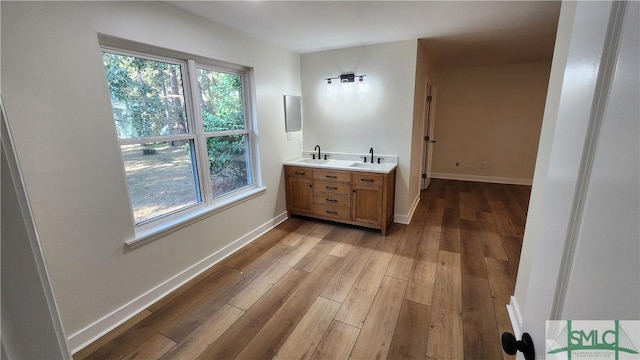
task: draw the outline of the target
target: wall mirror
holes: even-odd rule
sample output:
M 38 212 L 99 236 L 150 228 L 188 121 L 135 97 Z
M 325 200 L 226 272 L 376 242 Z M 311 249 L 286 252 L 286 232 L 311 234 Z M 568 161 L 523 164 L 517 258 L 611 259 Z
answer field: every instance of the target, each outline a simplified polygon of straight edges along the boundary
M 284 95 L 285 117 L 286 132 L 299 131 L 302 129 L 301 116 L 301 96 Z

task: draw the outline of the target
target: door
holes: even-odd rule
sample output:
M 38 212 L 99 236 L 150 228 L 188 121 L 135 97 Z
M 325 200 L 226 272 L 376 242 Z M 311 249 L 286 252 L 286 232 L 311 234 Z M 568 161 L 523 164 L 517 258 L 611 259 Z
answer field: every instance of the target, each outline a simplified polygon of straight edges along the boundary
M 288 215 L 292 213 L 304 215 L 311 214 L 313 213 L 313 172 L 310 168 L 300 167 L 285 166 L 285 173 L 287 205 Z
M 377 186 L 354 184 L 352 186 L 353 191 L 352 200 L 352 220 L 357 222 L 376 226 L 380 226 L 382 222 L 382 189 Z
M 312 179 L 291 177 L 287 179 L 287 184 L 289 199 L 289 211 L 298 214 L 309 214 L 313 213 L 313 192 Z
M 427 78 L 425 85 L 425 105 L 423 115 L 423 139 L 424 139 L 422 148 L 423 156 L 421 178 L 421 189 L 423 190 L 427 188 L 431 180 L 431 165 L 433 146 L 437 141 L 433 138 L 435 119 L 435 108 L 436 88 Z
M 546 320 L 640 320 L 640 232 L 637 220 L 640 216 L 640 149 L 638 137 L 639 95 L 639 2 L 563 2 L 560 17 L 543 124 L 515 293 L 508 307 L 516 338 L 520 339 L 523 332 L 530 333 L 535 346 L 536 358 L 546 358 Z

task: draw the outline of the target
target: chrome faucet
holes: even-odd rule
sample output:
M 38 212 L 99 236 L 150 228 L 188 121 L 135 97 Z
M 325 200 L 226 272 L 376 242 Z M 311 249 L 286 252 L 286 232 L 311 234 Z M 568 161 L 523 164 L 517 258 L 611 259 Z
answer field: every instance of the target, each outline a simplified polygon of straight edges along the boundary
M 317 159 L 320 160 L 321 158 L 321 150 L 319 145 L 316 145 L 314 149 L 315 150 L 319 151 L 318 152 L 318 154 Z
M 371 155 L 371 161 L 370 161 L 373 165 L 374 161 L 374 151 L 372 146 L 369 151 L 369 152 Z

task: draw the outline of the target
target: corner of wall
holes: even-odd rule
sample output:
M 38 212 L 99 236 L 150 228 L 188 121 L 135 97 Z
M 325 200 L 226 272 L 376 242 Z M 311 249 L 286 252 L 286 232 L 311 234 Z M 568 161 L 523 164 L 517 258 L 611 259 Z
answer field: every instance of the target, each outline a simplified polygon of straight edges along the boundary
M 408 213 L 406 215 L 398 214 L 394 214 L 394 219 L 392 220 L 396 223 L 404 224 L 406 225 L 410 224 L 416 209 L 420 201 L 420 197 L 418 192 L 418 194 L 415 198 L 410 208 Z

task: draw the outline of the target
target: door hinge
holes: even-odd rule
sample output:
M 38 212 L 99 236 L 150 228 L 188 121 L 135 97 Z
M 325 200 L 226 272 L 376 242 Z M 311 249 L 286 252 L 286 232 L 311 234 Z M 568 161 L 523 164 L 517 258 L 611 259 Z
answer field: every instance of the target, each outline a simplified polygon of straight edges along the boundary
M 428 178 L 427 177 L 427 176 L 424 172 L 421 177 L 424 179 Z
M 427 97 L 427 102 L 431 102 L 432 100 L 432 96 L 430 95 L 428 96 Z

